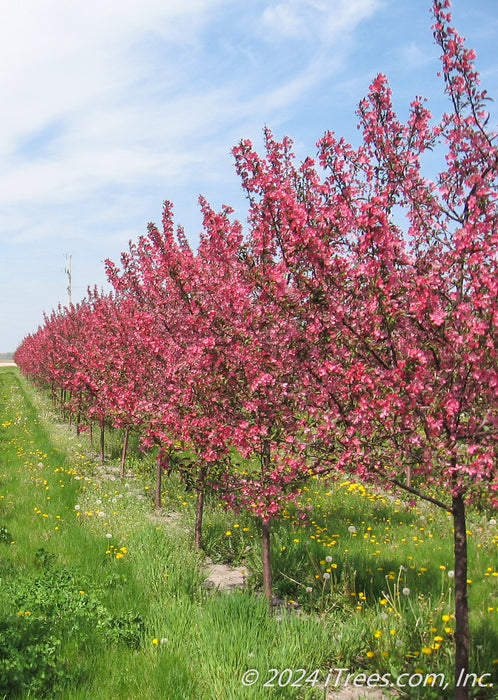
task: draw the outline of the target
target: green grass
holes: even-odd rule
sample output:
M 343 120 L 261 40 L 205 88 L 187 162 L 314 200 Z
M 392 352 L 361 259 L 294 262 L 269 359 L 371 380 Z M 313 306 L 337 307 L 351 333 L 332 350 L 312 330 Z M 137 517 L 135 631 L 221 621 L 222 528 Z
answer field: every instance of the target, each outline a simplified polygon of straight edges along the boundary
M 445 673 L 450 688 L 412 688 L 410 698 L 450 697 L 453 656 L 452 529 L 447 514 L 419 503 L 415 508 L 393 493 L 382 493 L 345 480 L 326 484 L 313 479 L 302 493 L 302 512 L 292 506 L 272 527 L 272 563 L 275 595 L 282 600 L 278 615 L 269 616 L 261 591 L 260 523 L 246 514 L 227 513 L 214 493 L 207 496 L 204 524 L 204 551 L 215 561 L 243 565 L 251 572 L 246 592 L 208 593 L 203 585 L 202 557 L 192 548 L 195 496 L 175 474 L 163 482 L 163 511 L 173 517 L 156 514 L 153 506 L 154 456 L 131 451 L 126 479 L 118 478 L 121 431 L 109 433 L 107 445 L 110 460 L 102 469 L 86 434 L 77 435 L 53 415 L 50 403 L 10 368 L 0 368 L 0 697 L 68 700 L 212 698 L 231 700 L 269 698 L 325 698 L 324 683 L 331 669 L 346 668 L 364 674 Z M 492 513 L 469 511 L 469 566 L 473 672 L 493 674 L 497 688 L 497 526 L 489 523 Z M 241 678 L 248 669 L 257 669 L 261 678 L 253 686 L 242 686 Z M 494 698 L 493 689 L 476 689 L 475 698 Z M 274 675 L 269 669 L 279 670 L 271 686 L 263 687 Z M 331 672 L 330 685 L 337 679 L 337 672 Z M 308 673 L 300 680 L 300 667 Z

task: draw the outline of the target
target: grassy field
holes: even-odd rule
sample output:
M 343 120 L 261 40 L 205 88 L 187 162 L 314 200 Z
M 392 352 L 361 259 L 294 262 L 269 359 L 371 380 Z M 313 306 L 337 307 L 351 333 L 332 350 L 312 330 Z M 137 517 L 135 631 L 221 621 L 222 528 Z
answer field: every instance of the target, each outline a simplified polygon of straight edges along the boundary
M 272 526 L 272 565 L 277 603 L 272 617 L 260 590 L 262 578 L 259 523 L 248 516 L 226 513 L 214 495 L 208 499 L 205 515 L 203 556 L 193 548 L 194 497 L 174 475 L 164 482 L 162 514 L 155 511 L 153 500 L 153 456 L 131 452 L 125 480 L 118 477 L 120 432 L 110 435 L 106 465 L 100 465 L 86 433 L 79 435 L 52 415 L 49 400 L 35 393 L 14 367 L 2 367 L 0 379 L 0 697 L 66 700 L 184 699 L 333 698 L 352 688 L 363 698 L 375 687 L 387 697 L 434 698 L 451 697 L 453 656 L 452 525 L 448 515 L 424 504 L 413 507 L 395 493 L 378 492 L 351 481 L 323 482 L 312 480 L 302 494 L 302 509 L 292 508 Z M 469 512 L 469 579 L 472 639 L 472 693 L 474 698 L 494 698 L 498 681 L 498 529 L 492 512 Z M 246 588 L 227 592 L 206 589 L 204 558 L 247 568 Z

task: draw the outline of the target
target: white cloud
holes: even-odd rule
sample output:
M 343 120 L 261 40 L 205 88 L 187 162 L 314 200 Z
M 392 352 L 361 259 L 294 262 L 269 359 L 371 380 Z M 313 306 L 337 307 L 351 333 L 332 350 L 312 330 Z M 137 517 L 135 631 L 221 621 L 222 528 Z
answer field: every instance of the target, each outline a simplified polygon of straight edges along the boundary
M 4 3 L 0 28 L 0 148 L 0 238 L 3 254 L 16 260 L 23 248 L 42 250 L 48 257 L 74 251 L 75 269 L 84 264 L 83 256 L 94 259 L 94 268 L 80 269 L 83 286 L 92 282 L 103 257 L 115 257 L 126 247 L 128 238 L 144 234 L 147 221 L 160 219 L 162 198 L 170 198 L 177 204 L 177 220 L 198 234 L 197 196 L 199 192 L 236 206 L 242 199 L 229 149 L 242 137 L 258 138 L 265 123 L 275 127 L 289 119 L 307 99 L 312 89 L 327 80 L 340 65 L 357 24 L 371 13 L 379 0 L 276 2 L 269 0 L 40 0 Z M 13 266 L 4 261 L 0 294 L 19 287 Z M 37 285 L 36 302 L 50 310 L 55 294 L 43 280 Z M 13 311 L 22 317 L 29 289 Z M 35 281 L 40 269 L 23 272 Z M 27 318 L 27 330 L 35 324 Z M 278 51 L 275 40 L 283 39 Z
M 61 0 L 26 0 L 3 7 L 0 31 L 0 154 L 7 166 L 0 175 L 0 202 L 14 206 L 24 200 L 56 203 L 74 197 L 78 199 L 106 182 L 123 183 L 149 176 L 163 163 L 173 178 L 177 173 L 181 157 L 174 143 L 186 138 L 189 130 L 199 125 L 199 113 L 209 116 L 209 102 L 217 96 L 199 96 L 191 103 L 186 72 L 181 56 L 175 61 L 178 44 L 182 42 L 182 50 L 194 42 L 203 22 L 222 4 L 222 0 L 143 0 L 139 3 L 134 0 L 73 0 L 69 3 Z M 158 72 L 158 66 L 149 66 L 148 41 L 161 44 L 171 65 Z M 153 80 L 157 96 L 147 87 L 147 80 Z M 184 95 L 180 96 L 182 85 L 188 86 Z M 193 159 L 187 155 L 185 165 Z
M 380 4 L 380 0 L 286 0 L 269 5 L 262 14 L 262 22 L 264 27 L 271 32 L 272 38 L 280 37 L 284 39 L 318 40 L 327 44 L 338 41 L 350 39 L 349 35 L 358 23 L 372 15 Z
M 433 54 L 423 50 L 414 40 L 401 49 L 401 58 L 409 67 L 418 68 L 427 65 L 433 61 Z
M 252 48 L 253 63 L 247 64 L 247 51 L 243 41 L 234 41 L 230 51 L 242 62 L 233 73 L 222 63 L 219 68 L 210 52 L 209 39 L 202 37 L 203 29 L 223 20 L 223 11 L 233 5 L 227 0 L 74 0 L 26 0 L 22 3 L 9 3 L 3 12 L 0 36 L 0 153 L 8 167 L 0 176 L 0 204 L 15 207 L 24 201 L 61 203 L 72 198 L 79 201 L 106 184 L 129 184 L 160 176 L 165 182 L 186 178 L 187 169 L 207 167 L 222 138 L 235 123 L 257 120 L 260 128 L 296 103 L 318 82 L 323 81 L 340 62 L 341 52 L 327 53 L 324 47 L 338 34 L 344 42 L 357 23 L 372 13 L 379 0 L 293 0 L 268 5 L 263 12 L 263 22 L 286 36 L 295 36 L 304 29 L 320 39 L 295 70 L 288 68 L 283 58 L 276 80 L 261 80 L 265 60 Z M 253 8 L 238 0 L 238 13 L 250 18 Z M 212 75 L 203 75 L 203 58 L 212 61 Z M 224 45 L 220 39 L 213 52 Z M 215 38 L 224 36 L 218 27 Z
M 0 94 L 3 108 L 0 117 L 0 148 L 5 153 L 15 147 L 16 139 L 26 131 L 34 130 L 56 118 L 74 116 L 80 111 L 116 103 L 124 91 L 132 89 L 134 84 L 144 78 L 143 67 L 134 49 L 149 38 L 158 37 L 169 46 L 192 43 L 204 18 L 220 4 L 222 0 L 140 0 L 99 0 L 25 0 L 21 3 L 9 3 L 2 10 L 2 22 L 0 26 Z

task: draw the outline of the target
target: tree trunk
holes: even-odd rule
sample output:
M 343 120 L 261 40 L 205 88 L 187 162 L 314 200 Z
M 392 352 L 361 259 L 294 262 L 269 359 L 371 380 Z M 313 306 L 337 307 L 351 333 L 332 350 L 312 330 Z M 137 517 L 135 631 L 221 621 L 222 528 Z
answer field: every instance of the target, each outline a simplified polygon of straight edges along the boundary
M 206 470 L 203 466 L 200 471 L 197 490 L 196 516 L 195 520 L 194 539 L 196 550 L 201 550 L 202 546 L 202 523 L 204 499 L 204 485 L 206 473 Z
M 270 613 L 272 612 L 272 581 L 270 557 L 270 520 L 263 518 L 262 521 L 262 550 L 263 572 L 263 589 L 269 605 Z
M 468 700 L 469 648 L 469 617 L 467 587 L 467 546 L 465 512 L 465 505 L 462 495 L 453 496 L 453 504 L 452 508 L 454 527 L 454 564 L 455 570 L 454 574 L 455 596 L 455 620 L 456 624 L 455 635 L 455 700 Z
M 73 413 L 71 409 L 69 407 L 68 412 L 68 418 L 69 426 L 70 430 L 72 428 L 73 418 Z M 65 391 L 64 401 L 65 400 L 66 402 L 66 400 L 70 403 L 71 403 L 72 395 L 72 391 L 69 391 L 68 396 L 67 396 Z
M 197 490 L 196 516 L 195 521 L 195 546 L 197 550 L 202 550 L 202 519 L 203 515 L 204 495 L 204 491 L 202 487 Z
M 406 485 L 409 487 L 411 487 L 412 483 L 412 470 L 411 465 L 408 465 L 406 469 Z
M 91 420 L 89 426 L 90 444 L 93 449 L 93 424 Z
M 272 580 L 270 554 L 270 519 L 263 516 L 262 521 L 262 552 L 263 574 L 263 585 L 264 593 L 268 601 L 270 613 L 271 614 L 273 610 L 272 605 Z M 270 442 L 268 438 L 264 438 L 262 443 L 261 462 L 261 480 L 263 484 L 270 469 L 271 456 L 270 449 Z
M 125 432 L 123 443 L 121 459 L 120 470 L 120 474 L 121 478 L 124 478 L 125 472 L 125 465 L 128 445 L 129 433 L 130 429 L 127 425 Z
M 162 490 L 162 472 L 163 466 L 161 456 L 161 454 L 159 453 L 156 460 L 156 476 L 155 499 L 155 505 L 156 509 L 160 510 L 162 506 L 161 492 Z
M 101 419 L 100 424 L 100 459 L 102 464 L 104 463 L 105 459 L 104 446 L 105 448 L 104 431 L 104 419 Z

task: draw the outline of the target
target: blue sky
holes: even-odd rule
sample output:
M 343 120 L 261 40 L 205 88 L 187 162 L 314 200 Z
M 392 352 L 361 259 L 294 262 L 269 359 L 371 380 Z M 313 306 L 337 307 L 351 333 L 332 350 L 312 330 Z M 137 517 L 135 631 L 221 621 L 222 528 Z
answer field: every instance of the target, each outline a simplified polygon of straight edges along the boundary
M 183 225 L 194 246 L 202 224 L 196 200 L 203 193 L 217 210 L 223 204 L 231 204 L 243 221 L 245 205 L 230 150 L 243 137 L 261 147 L 263 126 L 268 125 L 279 139 L 285 134 L 293 138 L 298 159 L 317 153 L 315 144 L 328 128 L 357 144 L 355 108 L 378 72 L 388 75 L 398 115 L 406 118 L 410 101 L 417 95 L 425 96 L 435 117 L 447 107 L 437 72 L 439 51 L 432 40 L 430 0 L 93 0 L 24 0 L 3 4 L 0 35 L 0 353 L 14 350 L 26 334 L 36 331 L 46 312 L 67 301 L 66 255 L 72 255 L 73 302 L 82 298 L 90 285 L 106 286 L 103 259 L 117 260 L 130 241 L 145 233 L 148 221 L 160 222 L 164 199 L 174 202 L 176 222 Z M 452 8 L 455 26 L 477 52 L 483 87 L 498 100 L 498 0 L 455 0 Z M 493 125 L 497 123 L 497 106 L 492 104 Z

